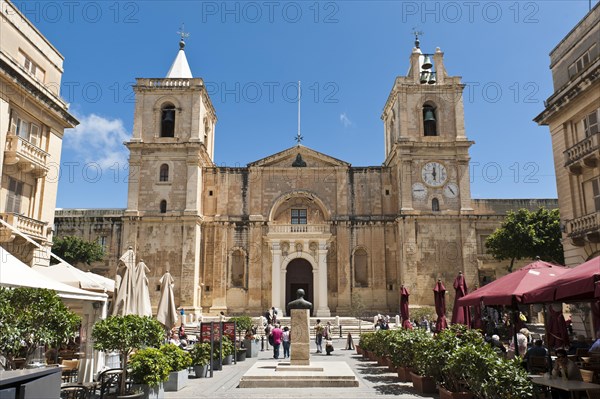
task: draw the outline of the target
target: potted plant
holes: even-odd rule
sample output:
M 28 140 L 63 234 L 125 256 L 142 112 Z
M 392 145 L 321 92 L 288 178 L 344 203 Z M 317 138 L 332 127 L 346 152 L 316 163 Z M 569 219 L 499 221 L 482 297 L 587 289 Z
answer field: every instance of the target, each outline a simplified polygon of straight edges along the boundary
M 366 332 L 362 334 L 361 333 L 359 341 L 359 345 L 362 349 L 363 354 L 363 358 L 368 358 L 369 356 L 369 352 L 373 351 L 374 347 L 375 332 Z
M 126 395 L 126 372 L 128 365 L 129 357 L 134 350 L 146 347 L 159 347 L 162 341 L 164 333 L 162 325 L 157 320 L 150 317 L 144 317 L 136 315 L 127 315 L 125 316 L 111 316 L 103 320 L 98 321 L 93 327 L 92 336 L 95 349 L 105 351 L 118 351 L 120 355 L 123 372 L 119 394 Z
M 240 338 L 243 331 L 244 335 L 243 345 L 240 345 L 240 349 L 245 348 L 246 350 L 246 357 L 257 357 L 260 348 L 259 344 L 259 340 L 256 334 L 257 328 L 252 322 L 252 318 L 248 316 L 236 316 L 229 319 L 229 321 L 236 321 L 236 327 L 238 334 Z
M 467 343 L 457 348 L 447 359 L 442 371 L 442 380 L 439 387 L 440 398 L 445 399 L 470 399 L 474 397 L 474 390 L 480 387 L 479 392 L 481 392 L 486 380 L 488 379 L 487 373 L 489 369 L 490 360 L 497 356 L 493 350 L 489 345 L 482 345 L 479 343 Z
M 485 380 L 476 376 L 477 381 L 481 381 L 480 385 L 473 389 L 478 396 L 490 399 L 524 399 L 533 398 L 533 382 L 528 378 L 527 371 L 520 365 L 521 359 L 518 357 L 514 359 L 505 359 L 496 355 L 488 359 L 486 371 L 487 377 Z M 473 370 L 473 375 L 477 375 L 482 370 Z M 480 396 L 478 392 L 484 393 Z
M 210 361 L 210 343 L 202 343 L 198 342 L 191 348 L 190 354 L 192 359 L 192 363 L 197 378 L 201 378 L 205 377 L 207 372 Z
M 159 349 L 149 347 L 138 351 L 133 354 L 130 359 L 128 365 L 131 370 L 131 375 L 134 385 L 138 386 L 144 393 L 144 398 L 149 399 L 160 399 L 164 397 L 164 383 L 168 378 L 171 371 L 171 366 L 169 360 L 165 354 Z
M 392 363 L 396 368 L 400 382 L 410 382 L 411 378 L 410 373 L 414 363 L 414 352 L 412 344 L 414 335 L 423 333 L 419 330 L 415 330 L 400 329 L 392 331 L 389 344 L 389 352 Z
M 434 346 L 433 338 L 425 330 L 417 329 L 412 336 L 413 340 L 411 346 L 411 350 L 413 350 L 413 366 L 414 370 L 410 373 L 414 388 L 421 394 L 432 393 L 437 392 L 436 384 L 436 380 L 433 376 L 434 372 L 433 369 L 436 365 L 431 363 L 432 356 L 437 352 Z
M 7 360 L 7 369 L 15 368 L 15 357 L 30 357 L 39 346 L 48 346 L 57 347 L 74 337 L 79 327 L 81 320 L 75 313 L 68 309 L 54 291 L 45 289 L 21 287 L 9 289 L 0 287 L 0 352 Z M 27 363 L 24 359 L 23 364 Z
M 229 365 L 232 363 L 234 350 L 234 345 L 230 339 L 226 336 L 222 334 L 221 341 L 221 345 L 217 340 L 215 343 L 215 359 L 221 359 L 223 365 Z M 221 349 L 223 351 L 220 353 Z
M 167 358 L 171 371 L 168 380 L 165 382 L 164 387 L 165 391 L 177 391 L 183 388 L 187 385 L 188 375 L 188 368 L 192 363 L 191 355 L 174 344 L 168 344 L 161 346 L 160 350 Z

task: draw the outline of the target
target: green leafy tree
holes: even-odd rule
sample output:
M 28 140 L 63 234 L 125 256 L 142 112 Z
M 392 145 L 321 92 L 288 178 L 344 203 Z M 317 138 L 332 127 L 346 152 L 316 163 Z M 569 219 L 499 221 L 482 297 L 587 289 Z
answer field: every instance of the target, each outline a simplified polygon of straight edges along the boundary
M 561 241 L 560 218 L 558 209 L 550 210 L 541 207 L 534 213 L 526 209 L 520 209 L 516 212 L 510 211 L 501 226 L 486 239 L 486 249 L 496 260 L 511 260 L 507 271 L 512 272 L 515 260 L 526 259 L 533 259 L 538 256 L 543 260 L 560 264 L 564 264 L 564 255 Z
M 19 287 L 14 289 L 0 288 L 0 350 L 5 356 L 11 366 L 15 357 L 21 354 L 29 357 L 39 345 L 58 346 L 73 338 L 81 322 L 80 317 L 67 308 L 55 292 L 51 290 L 34 288 Z
M 105 351 L 120 351 L 122 369 L 126 371 L 129 358 L 133 350 L 149 347 L 153 347 L 158 348 L 162 342 L 164 333 L 162 325 L 154 318 L 135 315 L 128 315 L 124 316 L 111 316 L 106 319 L 97 322 L 93 328 L 92 335 L 95 349 Z M 121 395 L 125 393 L 125 378 L 122 378 L 120 390 Z
M 87 241 L 78 237 L 72 236 L 66 236 L 64 237 L 55 237 L 53 241 L 52 252 L 69 263 L 74 264 L 80 263 L 91 264 L 92 262 L 104 260 L 104 251 L 101 245 L 95 241 Z

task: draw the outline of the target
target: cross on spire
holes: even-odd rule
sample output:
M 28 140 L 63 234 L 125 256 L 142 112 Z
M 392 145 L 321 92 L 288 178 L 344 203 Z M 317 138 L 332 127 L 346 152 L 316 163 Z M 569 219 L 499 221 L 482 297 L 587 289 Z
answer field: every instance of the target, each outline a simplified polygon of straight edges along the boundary
M 301 91 L 301 83 L 302 82 L 298 81 L 298 130 L 295 139 L 299 146 L 303 139 L 300 128 L 300 111 Z
M 420 48 L 419 34 L 420 35 L 424 35 L 424 33 L 423 31 L 419 31 L 414 27 L 413 26 L 413 30 L 412 34 L 414 34 L 415 38 L 415 46 L 416 48 Z

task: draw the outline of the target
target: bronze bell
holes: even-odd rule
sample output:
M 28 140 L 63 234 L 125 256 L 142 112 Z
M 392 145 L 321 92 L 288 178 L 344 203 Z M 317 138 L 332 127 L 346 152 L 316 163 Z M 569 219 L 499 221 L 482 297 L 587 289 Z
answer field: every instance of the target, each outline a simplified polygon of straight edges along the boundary
M 423 64 L 422 65 L 422 69 L 431 69 L 433 65 L 429 56 L 430 55 L 425 55 Z
M 420 82 L 421 84 L 425 84 L 428 83 L 429 79 L 429 75 L 430 73 L 426 71 L 422 71 L 420 77 Z
M 436 120 L 434 112 L 432 108 L 426 108 L 425 112 L 424 121 L 427 122 L 435 122 Z
M 167 122 L 172 123 L 174 122 L 174 111 L 172 110 L 164 110 L 163 113 L 163 122 Z
M 436 82 L 436 72 L 431 72 L 429 77 L 428 84 L 435 84 Z

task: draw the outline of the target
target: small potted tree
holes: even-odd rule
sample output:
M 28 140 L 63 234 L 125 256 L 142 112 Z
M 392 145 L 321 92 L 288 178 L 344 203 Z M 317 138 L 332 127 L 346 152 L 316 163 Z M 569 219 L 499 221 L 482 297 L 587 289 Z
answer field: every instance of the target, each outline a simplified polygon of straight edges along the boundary
M 194 368 L 195 374 L 197 378 L 203 378 L 207 375 L 208 366 L 210 362 L 210 343 L 199 343 L 194 344 L 190 353 L 192 360 L 192 364 Z
M 191 355 L 174 344 L 168 344 L 161 346 L 160 350 L 167 358 L 171 371 L 168 380 L 165 382 L 164 387 L 165 391 L 178 391 L 187 385 L 188 377 L 188 368 L 192 363 Z
M 141 390 L 144 394 L 142 397 L 146 399 L 159 399 L 164 398 L 164 382 L 168 379 L 171 369 L 169 360 L 165 354 L 159 349 L 149 347 L 138 351 L 133 354 L 130 359 L 128 365 L 131 370 L 131 376 L 135 387 Z
M 437 365 L 436 363 L 431 363 L 431 360 L 437 352 L 432 337 L 422 329 L 419 329 L 414 332 L 411 350 L 413 350 L 413 363 L 414 371 L 411 371 L 411 378 L 414 387 L 420 394 L 433 393 L 437 392 L 435 375 L 434 370 Z
M 129 357 L 134 350 L 146 347 L 159 347 L 162 341 L 164 333 L 162 325 L 155 319 L 136 315 L 128 315 L 124 316 L 111 316 L 106 319 L 98 321 L 94 326 L 92 333 L 95 349 L 105 351 L 117 351 L 120 353 L 121 363 L 123 369 L 119 391 L 120 395 L 126 395 L 126 372 L 128 365 Z
M 228 336 L 222 335 L 221 338 L 221 345 L 217 340 L 215 343 L 215 357 L 217 360 L 220 356 L 223 365 L 228 365 L 232 364 L 234 351 L 234 345 Z M 222 353 L 219 355 L 220 348 L 222 348 Z
M 253 335 L 252 330 L 252 319 L 248 316 L 234 316 L 236 317 L 231 317 L 228 321 L 232 322 L 233 320 L 236 324 L 236 331 L 238 336 L 235 344 L 237 351 L 237 361 L 244 361 L 247 356 L 250 357 L 248 353 L 249 352 L 248 348 L 252 346 L 252 340 L 250 339 L 246 340 L 245 337 L 251 336 Z M 242 333 L 244 336 L 244 340 L 242 340 Z

